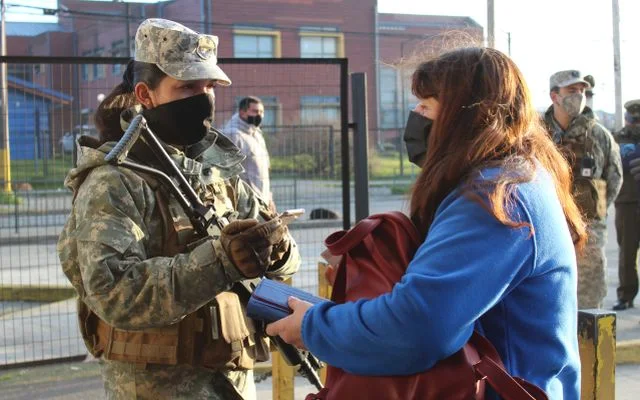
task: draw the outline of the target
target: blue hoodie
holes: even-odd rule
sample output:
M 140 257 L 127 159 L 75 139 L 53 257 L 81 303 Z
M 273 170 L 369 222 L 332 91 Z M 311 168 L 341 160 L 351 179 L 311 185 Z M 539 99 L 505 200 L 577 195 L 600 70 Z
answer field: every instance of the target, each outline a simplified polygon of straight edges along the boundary
M 577 340 L 577 272 L 575 252 L 570 233 L 552 180 L 547 172 L 539 169 L 531 182 L 518 184 L 515 192 L 517 200 L 511 213 L 512 220 L 527 222 L 534 228 L 514 228 L 503 225 L 478 203 L 455 191 L 446 197 L 438 208 L 426 239 L 417 251 L 403 278 L 390 293 L 371 299 L 338 305 L 329 301 L 312 307 L 305 315 L 302 327 L 303 340 L 308 349 L 325 362 L 355 374 L 370 375 L 405 375 L 423 371 L 462 348 L 476 328 L 495 345 L 509 373 L 537 384 L 553 399 L 580 399 L 580 365 Z M 498 171 L 490 170 L 483 175 L 492 177 Z

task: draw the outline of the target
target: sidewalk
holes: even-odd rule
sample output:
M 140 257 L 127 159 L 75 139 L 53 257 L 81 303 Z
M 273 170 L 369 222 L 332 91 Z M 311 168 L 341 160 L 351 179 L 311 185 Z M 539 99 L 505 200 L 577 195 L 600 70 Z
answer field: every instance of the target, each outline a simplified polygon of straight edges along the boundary
M 0 390 L 3 400 L 17 400 L 48 399 L 63 400 L 106 399 L 103 388 L 97 361 L 86 362 L 69 363 L 6 371 L 0 371 Z M 615 400 L 637 400 L 640 392 L 640 364 L 616 366 Z M 295 380 L 295 400 L 303 400 L 307 394 L 316 392 L 315 388 L 302 378 L 298 376 Z M 272 378 L 267 379 L 257 383 L 257 400 L 272 400 Z

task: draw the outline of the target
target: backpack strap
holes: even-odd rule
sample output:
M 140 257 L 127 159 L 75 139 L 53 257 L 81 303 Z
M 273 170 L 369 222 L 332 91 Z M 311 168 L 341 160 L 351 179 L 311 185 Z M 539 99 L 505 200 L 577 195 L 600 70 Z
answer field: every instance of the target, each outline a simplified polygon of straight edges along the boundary
M 341 255 L 345 254 L 354 247 L 363 241 L 363 239 L 377 227 L 383 221 L 380 219 L 375 219 L 369 217 L 360 221 L 352 228 L 348 231 L 341 231 L 335 232 L 327 237 L 325 240 L 325 245 L 333 255 Z
M 488 383 L 500 396 L 506 400 L 548 400 L 548 397 L 542 389 L 524 379 L 512 377 L 505 369 L 503 364 L 494 346 L 485 338 L 475 331 L 469 341 L 475 348 L 481 356 L 481 360 L 477 363 L 474 366 L 478 379 L 486 379 Z

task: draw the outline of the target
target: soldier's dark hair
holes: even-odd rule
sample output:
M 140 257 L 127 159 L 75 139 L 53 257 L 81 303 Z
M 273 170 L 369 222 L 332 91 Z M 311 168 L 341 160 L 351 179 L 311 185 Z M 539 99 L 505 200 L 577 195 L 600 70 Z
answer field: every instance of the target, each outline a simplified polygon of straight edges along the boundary
M 133 59 L 129 61 L 123 75 L 122 82 L 112 90 L 100 104 L 97 109 L 94 119 L 101 143 L 112 141 L 117 141 L 122 137 L 123 133 L 120 123 L 120 116 L 123 111 L 139 103 L 138 102 L 134 93 L 135 85 L 140 82 L 144 83 L 151 89 L 155 89 L 159 84 L 167 75 L 163 72 L 154 64 L 135 61 Z
M 261 99 L 255 96 L 248 96 L 242 99 L 241 99 L 238 105 L 238 109 L 244 111 L 248 110 L 248 109 L 252 103 L 260 104 L 262 103 Z
M 559 86 L 555 86 L 551 88 L 550 92 L 559 93 L 560 89 Z

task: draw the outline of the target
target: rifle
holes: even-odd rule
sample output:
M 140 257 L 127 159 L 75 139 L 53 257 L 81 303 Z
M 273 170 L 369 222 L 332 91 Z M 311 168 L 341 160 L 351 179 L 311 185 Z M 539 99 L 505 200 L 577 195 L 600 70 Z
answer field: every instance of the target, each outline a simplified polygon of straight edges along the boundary
M 128 128 L 115 146 L 105 157 L 105 161 L 113 165 L 120 166 L 152 175 L 165 185 L 176 198 L 190 219 L 196 231 L 203 236 L 218 236 L 223 228 L 228 224 L 232 213 L 228 213 L 221 217 L 217 216 L 213 205 L 204 205 L 181 171 L 176 165 L 148 125 L 142 114 L 138 114 L 132 120 Z M 304 352 L 285 342 L 278 336 L 273 337 L 269 336 L 270 340 L 285 360 L 289 366 L 299 366 L 300 373 L 320 391 L 324 387 L 316 371 L 322 367 L 322 363 L 309 352 Z M 143 165 L 127 159 L 127 155 L 142 134 L 146 143 L 167 173 L 161 170 Z M 254 289 L 262 278 L 242 281 L 234 285 L 233 290 L 246 300 L 250 297 Z M 223 135 L 219 131 L 211 127 L 216 134 Z

